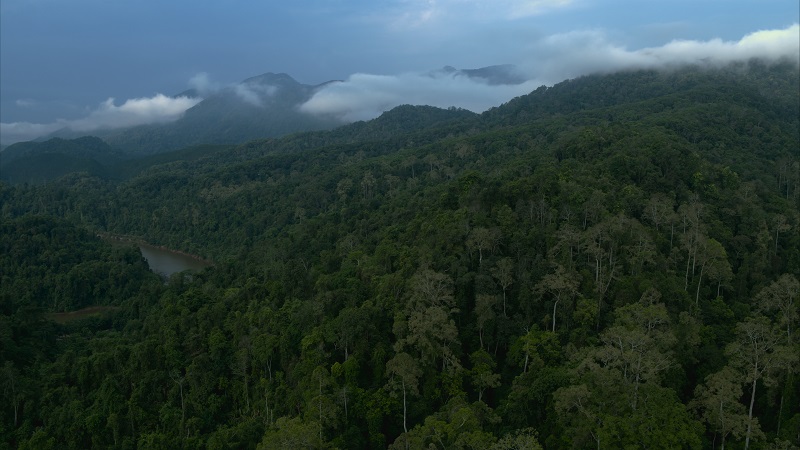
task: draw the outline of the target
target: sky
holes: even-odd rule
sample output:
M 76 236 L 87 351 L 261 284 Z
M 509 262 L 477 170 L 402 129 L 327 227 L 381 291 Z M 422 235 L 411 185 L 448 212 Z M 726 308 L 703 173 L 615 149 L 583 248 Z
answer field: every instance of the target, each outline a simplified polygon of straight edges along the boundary
M 188 88 L 233 86 L 247 78 L 267 72 L 287 73 L 302 83 L 314 85 L 331 80 L 343 80 L 322 90 L 300 109 L 310 114 L 334 114 L 346 121 L 369 119 L 402 102 L 462 107 L 479 112 L 545 85 L 586 74 L 641 67 L 657 67 L 700 61 L 719 63 L 756 56 L 800 58 L 800 2 L 794 0 L 274 0 L 2 0 L 0 7 L 0 144 L 31 139 L 66 126 L 89 133 L 94 129 L 174 120 L 201 98 L 172 97 Z M 453 75 L 430 73 L 446 65 L 467 69 L 513 63 L 531 81 L 515 86 L 491 86 Z

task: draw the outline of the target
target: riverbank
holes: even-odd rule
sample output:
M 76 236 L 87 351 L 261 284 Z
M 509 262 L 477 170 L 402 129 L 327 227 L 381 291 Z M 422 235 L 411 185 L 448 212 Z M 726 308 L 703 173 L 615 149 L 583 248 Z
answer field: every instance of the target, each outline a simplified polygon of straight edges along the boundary
M 164 246 L 155 245 L 138 236 L 126 235 L 98 232 L 97 236 L 104 240 L 114 243 L 127 243 L 139 246 L 144 246 L 162 251 L 171 253 L 195 260 L 200 263 L 209 266 L 215 265 L 212 260 L 201 257 L 201 256 L 177 250 Z

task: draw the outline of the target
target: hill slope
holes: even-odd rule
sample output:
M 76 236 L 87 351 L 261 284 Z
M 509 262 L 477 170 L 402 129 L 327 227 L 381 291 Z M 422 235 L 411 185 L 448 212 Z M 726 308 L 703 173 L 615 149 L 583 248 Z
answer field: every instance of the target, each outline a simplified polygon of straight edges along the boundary
M 132 235 L 216 260 L 218 266 L 190 277 L 176 276 L 165 286 L 144 285 L 108 320 L 60 330 L 39 324 L 8 294 L 1 310 L 8 321 L 25 319 L 43 338 L 22 340 L 42 356 L 5 367 L 26 390 L 2 390 L 1 430 L 9 446 L 219 448 L 519 448 L 710 448 L 724 437 L 729 445 L 797 446 L 800 433 L 800 380 L 794 372 L 798 353 L 796 303 L 800 290 L 800 162 L 798 67 L 751 64 L 716 70 L 689 68 L 667 72 L 642 71 L 581 78 L 534 92 L 480 115 L 407 106 L 374 121 L 338 129 L 256 141 L 196 158 L 155 164 L 118 183 L 79 173 L 42 186 L 0 186 L 4 231 L 46 243 L 47 231 L 29 232 L 23 215 L 54 215 L 91 230 Z
M 93 132 L 114 147 L 132 155 L 154 154 L 200 144 L 238 144 L 249 140 L 280 137 L 292 133 L 317 130 L 329 130 L 345 124 L 335 117 L 302 113 L 298 107 L 311 98 L 317 91 L 333 81 L 313 86 L 300 83 L 285 73 L 266 73 L 208 93 L 192 89 L 178 95 L 195 97 L 200 96 L 206 97 L 175 122 L 153 125 L 144 125 L 125 129 L 97 130 Z M 445 68 L 443 72 L 451 75 L 456 74 L 479 79 L 491 84 L 520 84 L 523 80 L 516 74 L 513 66 L 492 66 L 478 69 L 457 70 L 451 67 Z M 53 135 L 62 138 L 74 138 L 80 134 L 65 128 Z
M 96 176 L 106 176 L 106 166 L 117 163 L 125 159 L 125 155 L 115 150 L 99 138 L 88 136 L 69 140 L 56 138 L 41 142 L 23 142 L 12 145 L 0 152 L 0 180 L 13 183 L 40 183 L 55 179 L 72 172 L 87 172 Z

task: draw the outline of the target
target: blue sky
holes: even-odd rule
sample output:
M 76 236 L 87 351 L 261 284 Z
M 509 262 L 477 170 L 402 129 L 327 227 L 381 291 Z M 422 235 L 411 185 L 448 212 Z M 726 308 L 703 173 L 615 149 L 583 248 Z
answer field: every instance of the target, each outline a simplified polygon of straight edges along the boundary
M 3 0 L 0 9 L 0 136 L 4 144 L 77 121 L 90 129 L 95 119 L 110 126 L 135 116 L 142 120 L 171 120 L 194 102 L 170 103 L 168 96 L 180 93 L 199 79 L 225 86 L 264 72 L 286 72 L 302 83 L 316 84 L 333 79 L 347 80 L 305 108 L 310 111 L 337 112 L 350 119 L 370 118 L 391 105 L 393 97 L 410 99 L 444 106 L 465 97 L 459 87 L 424 84 L 417 75 L 448 65 L 466 69 L 508 63 L 519 65 L 532 79 L 531 85 L 550 84 L 585 73 L 643 64 L 646 55 L 658 54 L 661 60 L 701 57 L 706 53 L 740 53 L 743 39 L 761 30 L 783 30 L 781 37 L 763 34 L 747 42 L 775 39 L 778 52 L 794 53 L 800 10 L 797 0 L 371 0 L 296 0 L 291 2 L 234 0 L 135 0 Z M 480 89 L 465 107 L 480 110 L 525 92 L 513 89 L 488 91 Z M 382 102 L 368 98 L 377 91 L 391 94 Z M 117 119 L 102 122 L 109 113 Z M 450 92 L 439 99 L 437 92 Z

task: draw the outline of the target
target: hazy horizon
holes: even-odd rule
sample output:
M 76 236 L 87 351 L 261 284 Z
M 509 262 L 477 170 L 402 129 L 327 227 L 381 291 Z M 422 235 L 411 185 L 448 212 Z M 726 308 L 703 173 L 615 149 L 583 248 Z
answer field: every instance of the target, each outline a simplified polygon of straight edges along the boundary
M 299 109 L 310 114 L 333 114 L 347 121 L 368 119 L 402 103 L 463 107 L 478 112 L 545 85 L 586 74 L 633 68 L 653 68 L 699 62 L 718 64 L 755 57 L 800 59 L 800 14 L 796 1 L 771 0 L 722 2 L 707 0 L 644 3 L 625 0 L 509 0 L 487 3 L 470 0 L 389 1 L 384 3 L 307 1 L 282 4 L 225 4 L 214 2 L 160 4 L 148 0 L 134 4 L 111 4 L 90 0 L 78 0 L 67 5 L 50 0 L 5 0 L 0 8 L 0 142 L 5 145 L 42 136 L 64 127 L 83 131 L 172 121 L 202 99 L 170 97 L 191 87 L 206 93 L 227 87 L 238 89 L 244 101 L 255 98 L 240 81 L 267 72 L 283 72 L 306 84 L 343 80 L 325 87 Z M 462 76 L 430 72 L 447 65 L 466 70 L 499 64 L 515 64 L 529 82 L 513 85 L 492 85 Z

